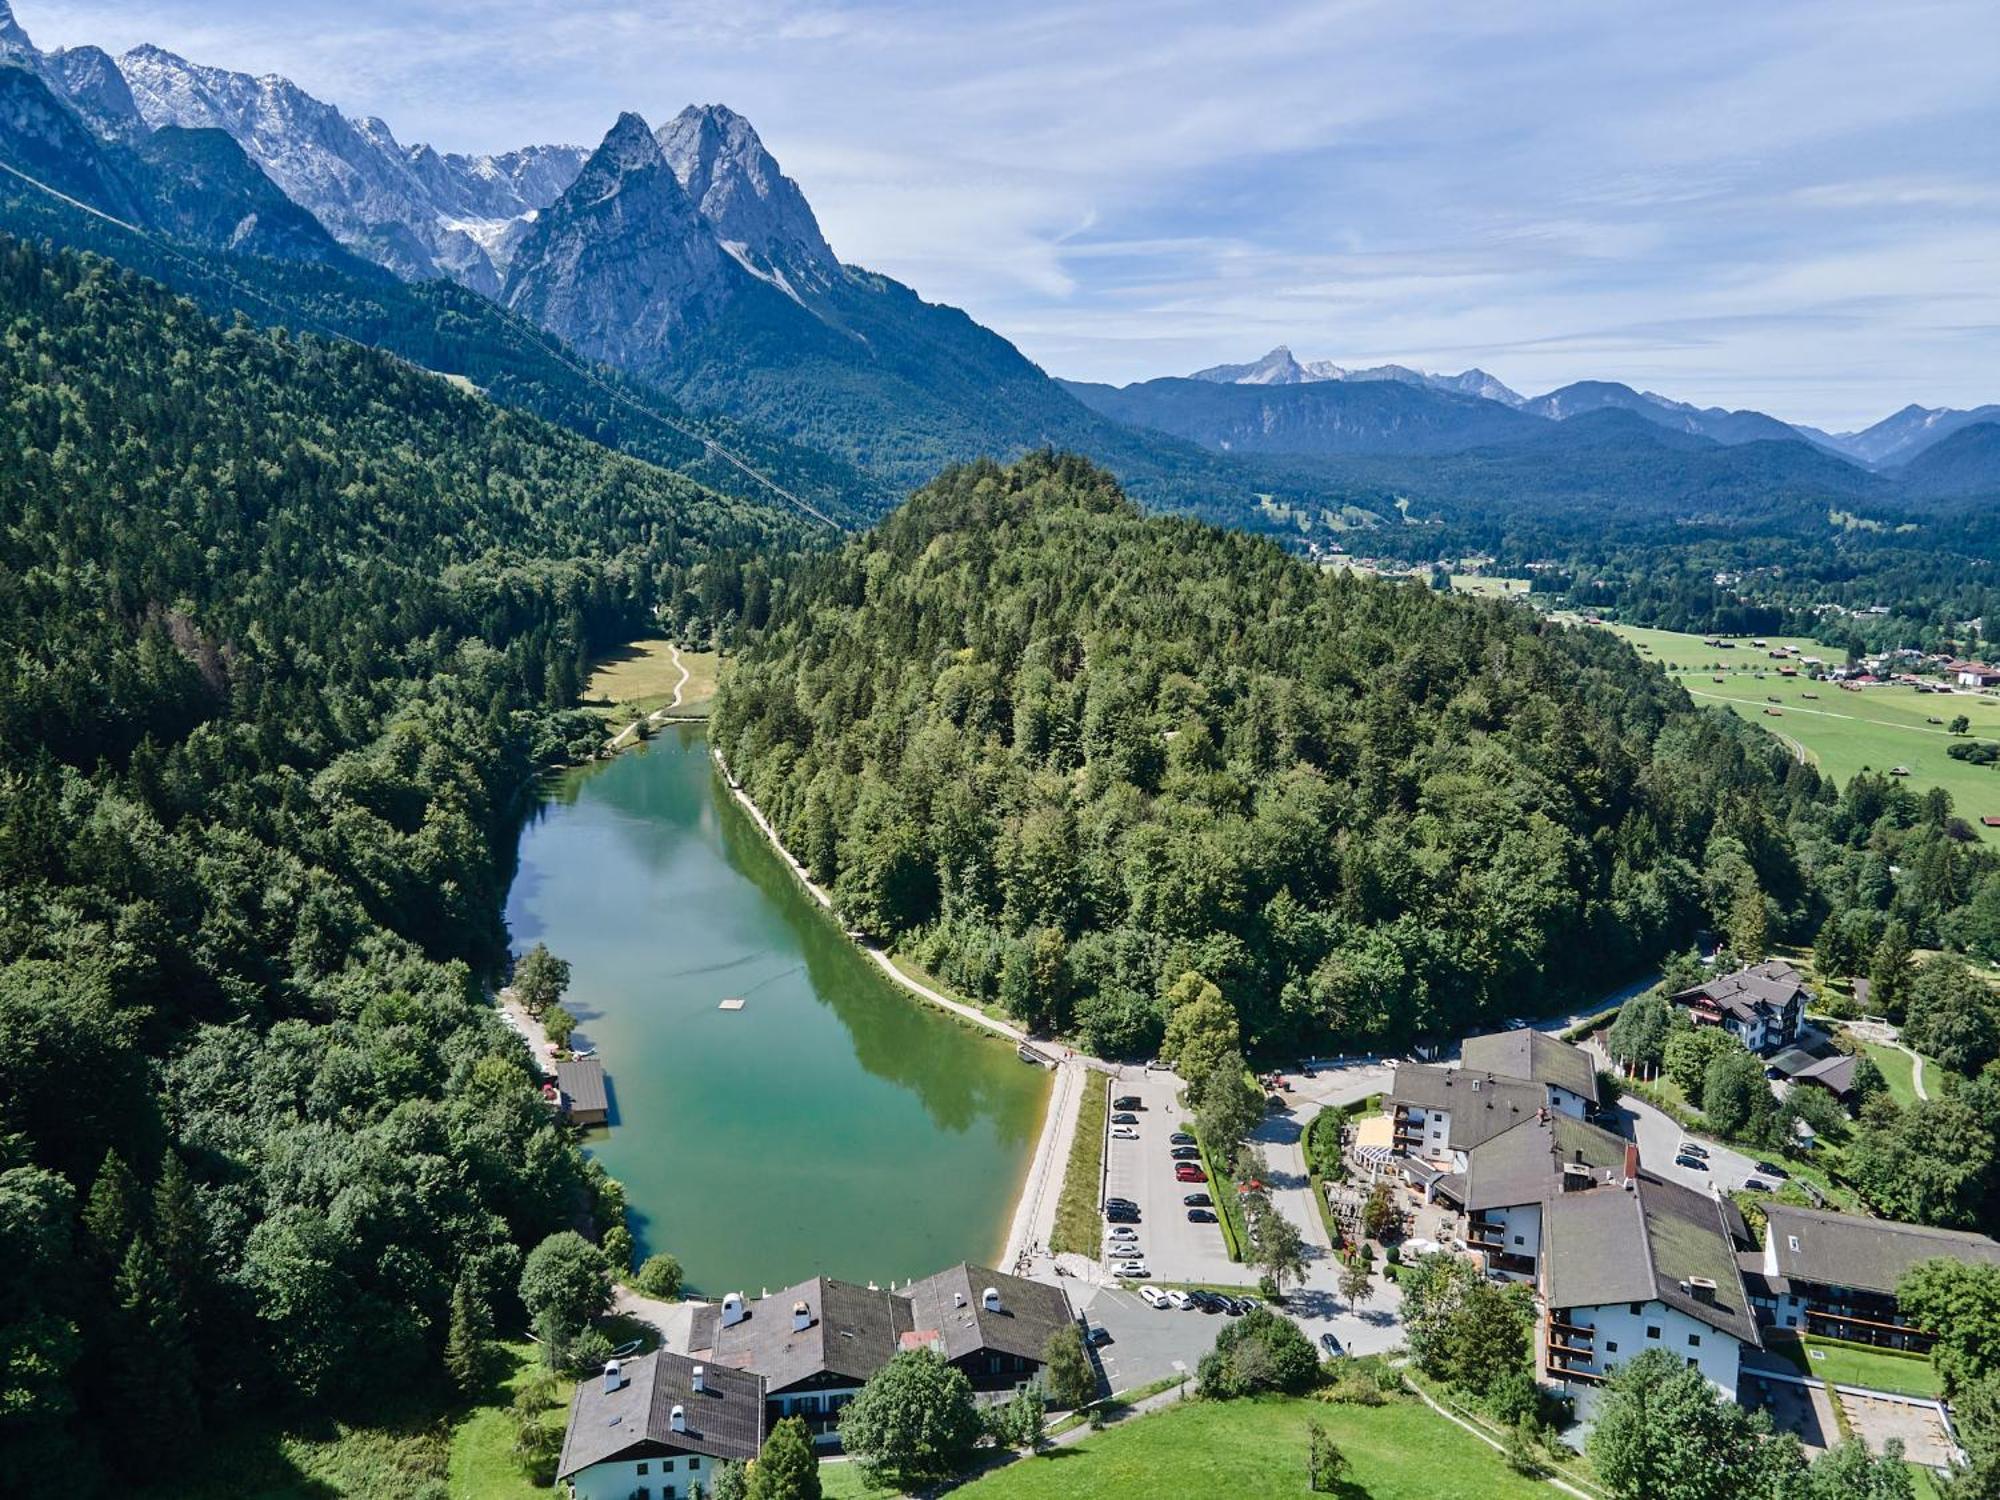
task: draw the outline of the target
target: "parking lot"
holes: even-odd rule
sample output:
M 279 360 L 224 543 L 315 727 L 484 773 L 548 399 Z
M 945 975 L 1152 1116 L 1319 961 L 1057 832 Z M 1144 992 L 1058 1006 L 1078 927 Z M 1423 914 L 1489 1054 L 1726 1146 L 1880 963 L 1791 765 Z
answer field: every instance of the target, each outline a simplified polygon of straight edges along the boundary
M 1155 1072 L 1113 1083 L 1113 1096 L 1136 1095 L 1142 1099 L 1137 1140 L 1110 1139 L 1107 1144 L 1106 1197 L 1126 1197 L 1140 1206 L 1139 1245 L 1156 1281 L 1252 1285 L 1257 1278 L 1253 1270 L 1229 1260 L 1219 1224 L 1189 1223 L 1183 1197 L 1190 1192 L 1210 1190 L 1207 1184 L 1183 1184 L 1175 1179 L 1169 1137 L 1183 1118 L 1175 1097 L 1180 1085 L 1170 1074 Z
M 1092 1286 L 1073 1293 L 1088 1322 L 1111 1333 L 1111 1342 L 1094 1351 L 1112 1393 L 1129 1390 L 1183 1373 L 1174 1363 L 1179 1361 L 1191 1383 L 1200 1356 L 1208 1352 L 1227 1316 L 1206 1314 L 1193 1310 L 1160 1310 L 1147 1306 L 1134 1292 L 1116 1287 Z

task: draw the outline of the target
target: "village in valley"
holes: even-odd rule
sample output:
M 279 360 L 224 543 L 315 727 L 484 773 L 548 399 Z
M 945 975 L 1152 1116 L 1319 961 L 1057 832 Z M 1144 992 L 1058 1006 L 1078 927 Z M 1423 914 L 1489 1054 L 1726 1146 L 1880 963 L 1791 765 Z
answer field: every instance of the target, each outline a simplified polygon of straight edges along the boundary
M 1853 1438 L 1922 1474 L 1944 1475 L 1963 1457 L 1930 1355 L 1941 1331 L 1904 1303 L 1911 1284 L 1942 1264 L 2000 1268 L 2000 1245 L 1983 1235 L 1898 1222 L 1863 1211 L 1826 1148 L 1888 1083 L 1924 1098 L 1924 1062 L 1868 1004 L 1866 978 L 1824 995 L 1785 957 L 1740 964 L 1721 952 L 1591 1013 L 1507 1026 L 1411 1057 L 1316 1059 L 1254 1080 L 1261 1112 L 1236 1143 L 1202 1137 L 1168 1061 L 1126 1066 L 1066 1058 L 1088 1099 L 1066 1111 L 1064 1208 L 1087 1205 L 1088 1222 L 1046 1213 L 1006 1269 L 962 1263 L 905 1284 L 860 1285 L 818 1275 L 794 1285 L 667 1302 L 621 1288 L 617 1308 L 651 1331 L 574 1387 L 556 1474 L 582 1500 L 697 1494 L 718 1463 L 754 1460 L 789 1418 L 826 1458 L 831 1493 L 843 1493 L 842 1416 L 901 1355 L 923 1349 L 959 1373 L 997 1440 L 982 1467 L 1011 1460 L 1010 1425 L 1030 1405 L 1028 1453 L 1140 1418 L 1216 1382 L 1218 1332 L 1286 1325 L 1330 1380 L 1345 1366 L 1453 1417 L 1437 1440 L 1509 1447 L 1506 1425 L 1453 1399 L 1521 1377 L 1514 1367 L 1473 1374 L 1455 1353 L 1446 1292 L 1513 1308 L 1545 1450 L 1522 1471 L 1559 1476 L 1585 1446 L 1620 1369 L 1655 1350 L 1813 1455 Z M 1692 1055 L 1705 1079 L 1748 1079 L 1767 1148 L 1717 1134 L 1678 1084 Z M 605 1092 L 597 1061 L 542 1042 L 554 1060 L 549 1097 L 578 1124 L 597 1123 Z

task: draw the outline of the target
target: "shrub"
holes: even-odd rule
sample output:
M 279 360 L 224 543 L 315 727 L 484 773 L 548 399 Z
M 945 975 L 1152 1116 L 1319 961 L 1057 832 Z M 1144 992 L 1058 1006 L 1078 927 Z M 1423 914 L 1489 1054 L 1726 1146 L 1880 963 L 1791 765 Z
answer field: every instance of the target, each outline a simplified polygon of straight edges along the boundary
M 1268 1391 L 1298 1394 L 1310 1389 L 1321 1378 L 1318 1358 L 1303 1332 L 1290 1320 L 1260 1307 L 1219 1331 L 1213 1349 L 1201 1359 L 1197 1369 L 1197 1395 L 1223 1400 Z
M 633 1278 L 633 1286 L 644 1295 L 665 1300 L 674 1300 L 680 1296 L 683 1283 L 683 1269 L 677 1258 L 667 1253 L 655 1253 L 647 1258 Z

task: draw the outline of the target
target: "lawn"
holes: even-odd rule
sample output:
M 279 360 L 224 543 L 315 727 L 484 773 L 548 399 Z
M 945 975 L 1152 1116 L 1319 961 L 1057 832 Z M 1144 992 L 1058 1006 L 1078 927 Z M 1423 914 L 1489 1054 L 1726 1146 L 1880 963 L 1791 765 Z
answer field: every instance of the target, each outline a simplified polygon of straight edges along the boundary
M 1508 597 L 1524 599 L 1530 591 L 1530 580 L 1523 578 L 1462 574 L 1453 574 L 1450 578 L 1452 589 L 1457 592 L 1482 597 Z
M 1102 1226 L 1099 1209 L 1108 1097 L 1112 1080 L 1087 1072 L 1051 1239 L 1051 1250 L 1080 1254 L 1095 1260 L 1101 1252 Z
M 716 653 L 681 652 L 676 666 L 672 644 L 664 640 L 640 640 L 615 649 L 597 662 L 580 698 L 583 705 L 620 720 L 671 706 L 675 688 L 681 679 L 680 666 L 689 673 L 676 713 L 705 714 L 714 694 L 721 661 Z
M 1772 1339 L 1769 1347 L 1805 1373 L 1835 1385 L 1853 1386 L 1931 1399 L 1941 1394 L 1941 1384 L 1928 1357 L 1808 1335 L 1798 1340 Z
M 1832 683 L 1777 676 L 1778 663 L 1743 639 L 1728 651 L 1702 646 L 1700 636 L 1624 626 L 1607 626 L 1651 660 L 1666 666 L 1698 703 L 1724 705 L 1800 748 L 1825 772 L 1843 783 L 1863 769 L 1909 768 L 1912 788 L 1942 787 L 1951 794 L 1954 809 L 1990 841 L 2000 841 L 2000 830 L 1978 827 L 1981 816 L 2000 813 L 2000 770 L 1951 759 L 1946 750 L 1956 739 L 1944 727 L 1961 713 L 1971 721 L 1971 738 L 2000 739 L 2000 699 L 1968 694 L 1937 695 L 1886 684 L 1849 692 Z M 1804 654 L 1836 659 L 1832 649 L 1795 638 L 1769 637 L 1769 646 L 1798 645 Z
M 522 1341 L 500 1344 L 494 1357 L 495 1384 L 484 1403 L 472 1409 L 451 1430 L 447 1493 L 455 1500 L 540 1500 L 550 1492 L 532 1483 L 513 1456 L 514 1428 L 507 1404 L 540 1362 L 540 1351 L 531 1343 Z M 544 1415 L 544 1423 L 559 1429 L 565 1425 L 573 1383 L 566 1380 L 559 1384 L 556 1403 Z
M 1534 1500 L 1551 1493 L 1545 1485 L 1512 1474 L 1499 1454 L 1411 1399 L 1371 1408 L 1282 1397 L 1222 1403 L 1188 1401 L 1109 1429 L 1074 1446 L 997 1470 L 954 1493 L 968 1500 L 1133 1500 L 1137 1497 L 1180 1495 L 1228 1496 L 1235 1500 L 1306 1496 L 1306 1422 L 1317 1419 L 1350 1461 L 1354 1492 L 1379 1500 Z
M 1874 1060 L 1882 1073 L 1892 1099 L 1900 1106 L 1909 1107 L 1918 1102 L 1914 1086 L 1914 1064 L 1910 1054 L 1896 1047 L 1876 1042 L 1862 1042 L 1866 1055 Z M 1926 1066 L 1927 1082 L 1933 1068 Z

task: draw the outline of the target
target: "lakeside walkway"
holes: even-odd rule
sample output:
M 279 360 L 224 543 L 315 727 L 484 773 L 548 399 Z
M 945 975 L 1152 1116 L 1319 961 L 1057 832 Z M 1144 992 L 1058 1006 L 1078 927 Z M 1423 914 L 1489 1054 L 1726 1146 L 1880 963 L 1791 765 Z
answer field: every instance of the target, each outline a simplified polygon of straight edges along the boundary
M 684 691 L 691 678 L 691 671 L 682 660 L 677 646 L 669 641 L 668 648 L 674 664 L 680 675 L 669 704 L 633 722 L 617 733 L 606 745 L 606 751 L 620 750 L 637 741 L 642 724 L 651 727 L 659 727 L 670 721 L 676 714 L 681 704 Z

